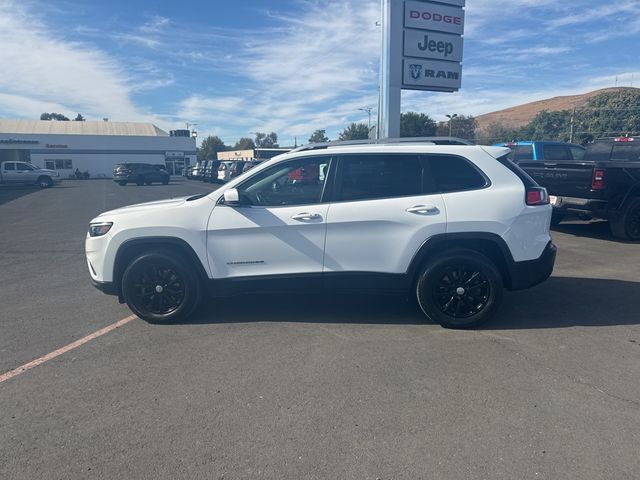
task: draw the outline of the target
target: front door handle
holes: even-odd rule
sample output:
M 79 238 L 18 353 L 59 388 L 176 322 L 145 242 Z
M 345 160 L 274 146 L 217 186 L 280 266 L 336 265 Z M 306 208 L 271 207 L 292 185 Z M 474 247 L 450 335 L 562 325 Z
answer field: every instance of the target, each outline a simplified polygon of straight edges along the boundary
M 418 206 L 411 207 L 406 209 L 406 211 L 410 213 L 421 214 L 436 214 L 440 212 L 440 211 L 436 206 L 416 205 Z
M 300 213 L 293 216 L 291 218 L 295 220 L 301 221 L 305 221 L 316 220 L 321 218 L 321 215 L 316 213 L 311 213 L 303 212 L 305 213 Z

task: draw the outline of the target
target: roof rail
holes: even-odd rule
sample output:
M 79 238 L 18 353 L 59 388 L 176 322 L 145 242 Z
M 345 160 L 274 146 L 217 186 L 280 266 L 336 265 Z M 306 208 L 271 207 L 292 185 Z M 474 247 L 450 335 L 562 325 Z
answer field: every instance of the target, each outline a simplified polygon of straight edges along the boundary
M 457 137 L 435 136 L 433 137 L 410 137 L 383 139 L 371 139 L 353 140 L 310 143 L 299 147 L 291 151 L 291 153 L 310 150 L 323 149 L 333 147 L 352 146 L 402 144 L 421 144 L 444 145 L 475 145 L 471 142 Z

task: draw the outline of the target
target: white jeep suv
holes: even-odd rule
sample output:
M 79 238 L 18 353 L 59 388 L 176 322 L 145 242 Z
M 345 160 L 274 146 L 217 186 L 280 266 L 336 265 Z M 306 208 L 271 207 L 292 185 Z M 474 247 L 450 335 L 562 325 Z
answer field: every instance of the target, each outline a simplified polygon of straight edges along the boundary
M 204 296 L 226 296 L 241 293 L 292 290 L 314 292 L 318 289 L 410 293 L 428 317 L 446 327 L 461 328 L 474 327 L 492 316 L 500 304 L 503 288 L 511 290 L 527 288 L 546 280 L 552 271 L 557 250 L 548 234 L 552 210 L 546 191 L 507 158 L 508 148 L 482 146 L 389 143 L 385 144 L 311 146 L 281 155 L 258 166 L 209 194 L 140 204 L 106 212 L 92 220 L 86 240 L 87 262 L 94 285 L 106 293 L 116 295 L 139 317 L 150 322 L 171 322 L 190 316 Z

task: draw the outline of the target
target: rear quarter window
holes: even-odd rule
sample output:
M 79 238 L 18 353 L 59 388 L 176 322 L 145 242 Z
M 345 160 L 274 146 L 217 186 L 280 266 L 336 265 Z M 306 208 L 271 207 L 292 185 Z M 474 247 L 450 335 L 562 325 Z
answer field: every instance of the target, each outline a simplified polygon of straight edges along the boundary
M 467 160 L 457 156 L 435 155 L 426 157 L 429 167 L 429 172 L 436 190 L 442 193 L 480 189 L 488 186 L 488 181 L 484 175 L 474 166 Z

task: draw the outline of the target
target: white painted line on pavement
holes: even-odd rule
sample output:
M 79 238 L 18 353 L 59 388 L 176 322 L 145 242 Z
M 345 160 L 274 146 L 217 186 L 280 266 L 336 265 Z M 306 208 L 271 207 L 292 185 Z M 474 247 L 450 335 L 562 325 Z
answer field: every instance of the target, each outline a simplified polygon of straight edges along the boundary
M 15 369 L 0 375 L 0 383 L 19 375 L 31 369 L 55 358 L 88 342 L 112 331 L 132 321 L 138 317 L 134 315 L 131 315 L 95 332 L 69 344 L 21 366 Z

